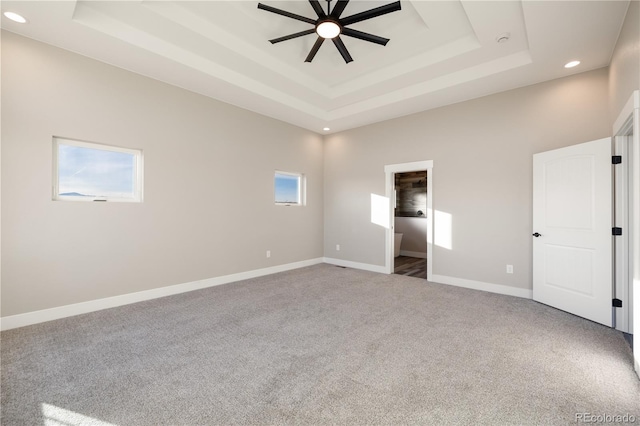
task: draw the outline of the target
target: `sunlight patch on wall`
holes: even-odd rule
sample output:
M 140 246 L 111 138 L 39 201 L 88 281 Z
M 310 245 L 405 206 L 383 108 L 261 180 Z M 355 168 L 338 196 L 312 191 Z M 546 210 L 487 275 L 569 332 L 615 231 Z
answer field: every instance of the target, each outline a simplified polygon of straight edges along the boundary
M 377 225 L 384 227 L 385 229 L 389 229 L 390 225 L 390 202 L 389 198 L 375 194 L 371 194 L 371 222 Z
M 50 404 L 42 403 L 42 410 L 45 426 L 78 426 L 82 425 L 103 426 L 116 426 L 116 425 L 90 417 L 65 409 Z
M 435 210 L 434 213 L 434 240 L 435 245 L 452 251 L 452 215 L 448 213 Z

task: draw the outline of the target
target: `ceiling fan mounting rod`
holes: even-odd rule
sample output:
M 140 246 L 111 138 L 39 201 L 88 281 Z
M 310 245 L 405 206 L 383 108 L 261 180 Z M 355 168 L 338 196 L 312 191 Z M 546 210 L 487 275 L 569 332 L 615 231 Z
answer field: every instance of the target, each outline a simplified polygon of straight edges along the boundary
M 327 15 L 330 15 L 330 6 L 331 0 L 327 0 Z

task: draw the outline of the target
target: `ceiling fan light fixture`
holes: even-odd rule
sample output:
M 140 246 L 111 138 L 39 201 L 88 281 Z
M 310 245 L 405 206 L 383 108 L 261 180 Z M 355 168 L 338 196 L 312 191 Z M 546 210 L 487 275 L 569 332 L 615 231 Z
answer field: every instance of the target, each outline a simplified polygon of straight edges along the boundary
M 400 0 L 394 2 L 345 17 L 341 16 L 350 0 L 337 0 L 332 11 L 330 5 L 331 0 L 327 0 L 327 13 L 323 10 L 320 0 L 307 0 L 317 15 L 317 19 L 310 18 L 258 2 L 258 8 L 275 14 L 313 25 L 312 28 L 269 40 L 273 44 L 317 33 L 317 38 L 305 60 L 306 64 L 311 62 L 326 39 L 331 39 L 334 45 L 347 64 L 354 61 L 340 36 L 342 35 L 385 46 L 389 41 L 389 39 L 350 28 L 349 25 L 364 21 L 394 12 L 402 9 Z
M 321 37 L 325 39 L 332 39 L 338 36 L 341 32 L 341 28 L 339 24 L 331 20 L 327 20 L 322 22 L 317 25 L 316 29 L 316 33 Z

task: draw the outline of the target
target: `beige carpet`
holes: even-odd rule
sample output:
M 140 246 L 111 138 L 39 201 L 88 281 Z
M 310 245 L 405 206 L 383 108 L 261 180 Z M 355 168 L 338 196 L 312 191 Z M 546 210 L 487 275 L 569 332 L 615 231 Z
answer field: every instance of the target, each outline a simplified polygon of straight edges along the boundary
M 528 300 L 428 283 L 424 280 L 396 275 L 383 275 L 325 265 L 317 266 L 9 331 L 1 333 L 1 421 L 3 425 L 86 424 L 146 425 L 327 424 L 427 424 L 573 424 L 577 415 L 633 415 L 640 423 L 640 382 L 633 371 L 631 351 L 619 332 Z

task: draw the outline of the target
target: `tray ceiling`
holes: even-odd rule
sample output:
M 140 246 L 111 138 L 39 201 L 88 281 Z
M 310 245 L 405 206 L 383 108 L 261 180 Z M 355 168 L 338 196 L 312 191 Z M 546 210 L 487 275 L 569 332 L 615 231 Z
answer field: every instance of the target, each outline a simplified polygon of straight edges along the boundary
M 259 10 L 256 1 L 146 1 L 2 1 L 2 10 L 18 12 L 29 20 L 21 25 L 2 18 L 4 29 L 57 46 L 320 133 L 324 127 L 339 131 L 601 67 L 608 66 L 628 5 L 629 1 L 402 1 L 402 10 L 352 25 L 356 29 L 391 39 L 386 47 L 343 36 L 343 40 L 355 61 L 346 65 L 332 43 L 325 43 L 311 63 L 303 62 L 317 37 L 310 35 L 272 45 L 267 40 L 311 28 L 309 24 Z M 307 0 L 283 1 L 260 0 L 265 4 L 313 18 L 315 13 Z M 344 12 L 346 16 L 386 4 L 391 1 L 351 0 Z M 568 70 L 562 65 L 573 59 L 580 59 L 581 66 Z M 508 41 L 500 43 L 496 40 L 507 33 Z

